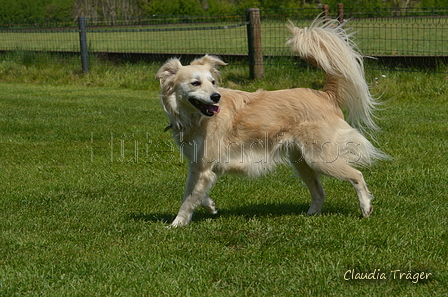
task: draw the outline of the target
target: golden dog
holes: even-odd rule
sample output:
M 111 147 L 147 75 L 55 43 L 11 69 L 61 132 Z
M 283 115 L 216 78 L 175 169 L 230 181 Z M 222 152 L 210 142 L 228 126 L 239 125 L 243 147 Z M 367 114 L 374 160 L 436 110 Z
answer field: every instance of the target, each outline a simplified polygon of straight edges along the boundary
M 287 162 L 295 169 L 308 187 L 311 195 L 311 205 L 307 214 L 315 214 L 322 210 L 325 194 L 319 178 L 322 174 L 350 182 L 356 190 L 363 217 L 368 217 L 372 212 L 371 197 L 361 172 L 353 167 L 370 165 L 375 160 L 385 156 L 361 134 L 367 129 L 378 129 L 371 117 L 376 104 L 364 79 L 363 61 L 350 37 L 337 21 L 316 19 L 309 28 L 300 29 L 290 25 L 292 36 L 287 43 L 296 54 L 324 70 L 327 81 L 322 91 L 303 88 L 272 91 L 259 91 L 252 93 L 218 87 L 219 75 L 217 66 L 227 64 L 215 56 L 207 55 L 194 61 L 189 65 L 183 66 L 178 59 L 171 59 L 156 73 L 161 83 L 161 101 L 169 119 L 174 138 L 182 153 L 189 160 L 189 173 L 184 197 L 178 213 L 171 226 L 183 226 L 189 223 L 195 208 L 201 205 L 213 214 L 217 213 L 214 202 L 207 194 L 222 173 L 242 173 L 251 176 L 258 176 L 274 168 L 277 164 Z M 347 123 L 344 119 L 342 109 L 347 109 Z

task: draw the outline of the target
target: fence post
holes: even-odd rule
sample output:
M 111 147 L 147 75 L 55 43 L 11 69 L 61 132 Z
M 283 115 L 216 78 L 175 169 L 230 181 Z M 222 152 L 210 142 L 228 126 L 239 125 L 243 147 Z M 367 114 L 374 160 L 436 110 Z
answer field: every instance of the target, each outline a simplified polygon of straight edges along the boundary
M 340 24 L 341 22 L 341 25 L 344 21 L 344 4 L 342 3 L 338 3 L 338 20 Z
M 87 45 L 86 26 L 85 17 L 78 17 L 79 38 L 80 40 L 80 49 L 82 65 L 82 69 L 84 73 L 88 73 L 89 69 L 88 48 Z
M 324 13 L 324 19 L 327 20 L 329 19 L 329 6 L 328 4 L 324 4 L 322 8 Z
M 262 49 L 261 29 L 260 16 L 260 9 L 256 8 L 248 8 L 246 11 L 246 20 L 248 23 L 247 27 L 248 47 L 250 70 L 250 75 L 252 79 L 261 78 L 264 74 L 264 69 Z

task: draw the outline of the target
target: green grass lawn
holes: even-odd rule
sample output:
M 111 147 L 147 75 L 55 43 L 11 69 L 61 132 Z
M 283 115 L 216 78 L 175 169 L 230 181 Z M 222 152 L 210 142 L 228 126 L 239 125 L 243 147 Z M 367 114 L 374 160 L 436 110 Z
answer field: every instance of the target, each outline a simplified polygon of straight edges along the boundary
M 120 27 L 88 28 L 87 36 L 89 51 L 100 52 L 178 53 L 248 54 L 246 26 L 235 26 L 242 23 L 241 19 L 225 22 L 219 22 L 200 24 L 181 24 L 160 26 Z M 357 32 L 356 37 L 362 52 L 367 55 L 448 55 L 447 47 L 448 23 L 446 18 L 434 17 L 416 17 L 412 18 L 383 18 L 373 19 L 365 18 L 349 20 L 346 27 L 352 28 Z M 75 28 L 61 28 L 54 30 L 45 29 L 41 30 L 17 29 L 0 31 L 0 50 L 72 51 L 79 51 L 79 35 Z M 291 56 L 289 48 L 284 45 L 290 34 L 286 28 L 287 18 L 283 16 L 281 20 L 275 20 L 263 19 L 261 24 L 263 55 Z M 310 25 L 310 20 L 297 19 L 292 14 L 289 18 L 299 27 L 306 27 Z M 202 28 L 200 30 L 185 30 L 196 27 Z M 215 28 L 216 29 L 202 30 L 205 28 Z M 156 29 L 167 31 L 151 31 Z M 216 28 L 227 28 L 217 30 Z
M 158 82 L 152 79 L 159 65 L 94 65 L 90 73 L 84 76 L 70 70 L 69 63 L 21 66 L 10 61 L 0 65 L 0 219 L 0 296 L 376 296 L 446 296 L 448 292 L 447 236 L 448 188 L 448 125 L 448 86 L 446 74 L 440 74 L 368 70 L 368 79 L 375 93 L 381 94 L 387 102 L 378 114 L 383 132 L 377 136 L 378 146 L 393 158 L 364 171 L 365 178 L 375 196 L 373 203 L 375 210 L 371 218 L 361 220 L 355 193 L 349 184 L 328 178 L 323 179 L 328 198 L 321 216 L 306 216 L 309 200 L 307 190 L 288 167 L 281 167 L 270 175 L 254 180 L 239 176 L 223 176 L 210 194 L 220 207 L 218 216 L 210 216 L 202 210 L 197 211 L 190 226 L 177 229 L 166 228 L 177 212 L 186 179 L 186 163 L 180 159 L 169 134 L 162 131 L 168 122 L 158 100 Z M 224 86 L 249 90 L 294 87 L 322 87 L 323 74 L 311 69 L 293 69 L 289 66 L 267 68 L 265 79 L 249 82 L 247 70 L 235 65 L 223 69 Z M 374 273 L 378 279 L 384 273 L 385 280 L 353 280 L 350 272 Z M 421 272 L 428 273 L 428 279 L 405 280 L 409 270 L 411 278 Z

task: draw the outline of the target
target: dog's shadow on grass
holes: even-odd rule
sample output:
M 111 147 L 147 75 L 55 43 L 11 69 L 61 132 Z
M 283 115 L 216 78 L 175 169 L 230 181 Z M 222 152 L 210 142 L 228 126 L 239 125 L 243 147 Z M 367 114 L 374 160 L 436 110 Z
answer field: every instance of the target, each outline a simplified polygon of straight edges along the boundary
M 282 203 L 278 204 L 263 204 L 249 205 L 240 207 L 223 209 L 218 209 L 218 214 L 214 215 L 209 214 L 202 210 L 199 210 L 194 213 L 192 221 L 202 221 L 211 218 L 227 217 L 234 216 L 243 217 L 249 219 L 253 218 L 254 216 L 261 217 L 276 217 L 290 215 L 306 215 L 309 205 L 310 204 L 289 204 Z M 168 224 L 174 220 L 176 213 L 132 213 L 128 215 L 128 219 L 138 221 L 153 222 L 155 223 L 160 222 Z M 347 209 L 333 208 L 329 207 L 323 214 L 339 214 L 348 215 L 352 212 Z

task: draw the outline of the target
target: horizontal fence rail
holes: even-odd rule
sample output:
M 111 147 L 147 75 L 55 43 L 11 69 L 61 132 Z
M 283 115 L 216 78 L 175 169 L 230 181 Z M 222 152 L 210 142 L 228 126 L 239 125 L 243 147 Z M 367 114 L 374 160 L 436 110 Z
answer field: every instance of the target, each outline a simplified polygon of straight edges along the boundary
M 85 28 L 86 44 L 89 54 L 116 55 L 149 55 L 154 59 L 158 57 L 163 58 L 170 56 L 213 54 L 237 58 L 234 63 L 249 63 L 248 54 L 250 50 L 250 31 L 250 20 L 245 14 L 225 16 L 146 16 L 128 18 L 117 17 L 106 19 L 85 18 Z M 392 8 L 394 9 L 347 9 L 342 13 L 346 22 L 345 27 L 356 31 L 356 40 L 362 53 L 368 56 L 400 58 L 407 57 L 448 57 L 448 8 L 430 8 L 417 10 Z M 10 23 L 0 23 L 0 51 L 28 51 L 74 53 L 80 53 L 80 28 L 76 18 L 64 21 L 26 21 Z M 306 27 L 323 9 L 315 9 L 259 11 L 262 53 L 265 63 L 271 63 L 269 57 L 293 57 L 285 43 L 290 34 L 285 25 L 290 20 L 298 27 Z M 330 8 L 329 16 L 337 17 L 339 12 L 337 8 Z

